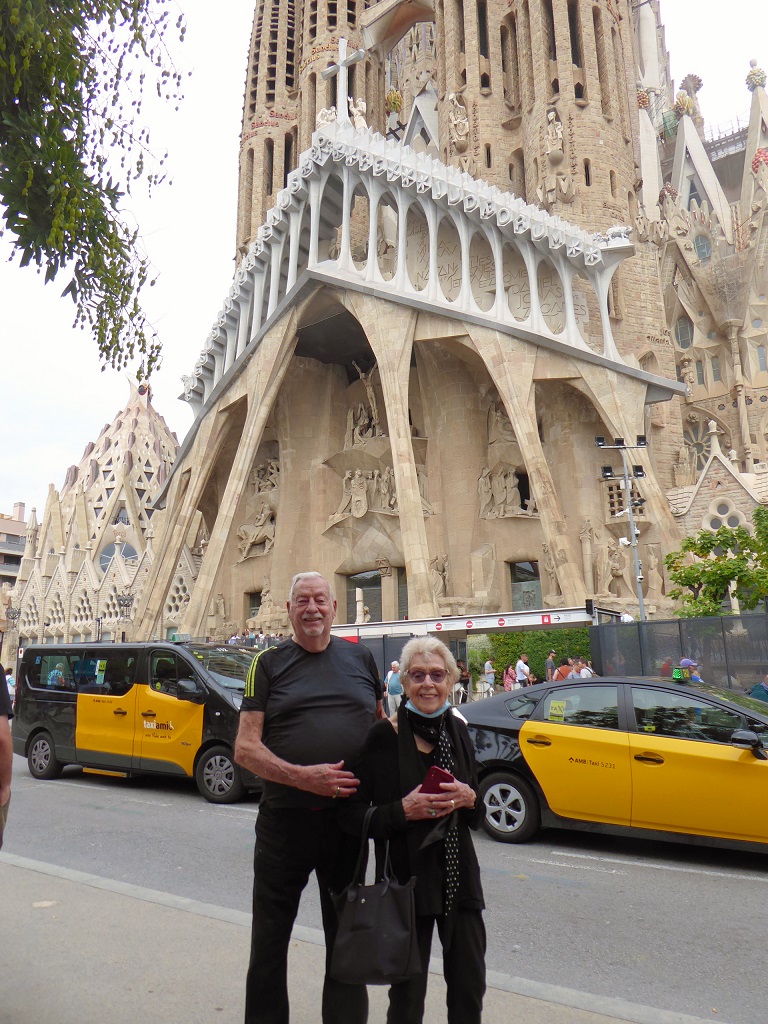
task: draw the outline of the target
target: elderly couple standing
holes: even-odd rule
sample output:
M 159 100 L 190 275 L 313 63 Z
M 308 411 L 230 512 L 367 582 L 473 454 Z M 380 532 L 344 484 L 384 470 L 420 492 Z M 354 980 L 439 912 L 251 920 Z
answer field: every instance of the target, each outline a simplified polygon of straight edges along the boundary
M 292 580 L 287 607 L 294 638 L 257 655 L 247 678 L 235 755 L 239 763 L 265 780 L 256 829 L 251 955 L 246 988 L 245 1024 L 288 1024 L 287 957 L 290 936 L 302 892 L 313 870 L 318 879 L 327 951 L 322 1007 L 323 1024 L 364 1024 L 369 1013 L 366 987 L 342 984 L 327 976 L 337 920 L 329 892 L 339 892 L 351 879 L 367 806 L 375 806 L 369 831 L 376 841 L 389 840 L 393 872 L 403 884 L 416 875 L 417 931 L 423 969 L 417 977 L 390 987 L 387 1024 L 420 1024 L 423 1018 L 432 934 L 436 925 L 442 943 L 449 1024 L 480 1024 L 485 986 L 485 933 L 482 918 L 483 898 L 479 869 L 469 829 L 478 827 L 482 817 L 472 746 L 464 721 L 451 709 L 446 696 L 460 675 L 450 651 L 436 638 L 418 637 L 405 644 L 399 666 L 407 700 L 388 719 L 383 717 L 379 678 L 374 658 L 367 648 L 330 635 L 336 604 L 327 581 L 318 573 L 300 573 Z M 420 785 L 431 764 L 443 767 L 455 778 L 436 794 L 420 793 Z

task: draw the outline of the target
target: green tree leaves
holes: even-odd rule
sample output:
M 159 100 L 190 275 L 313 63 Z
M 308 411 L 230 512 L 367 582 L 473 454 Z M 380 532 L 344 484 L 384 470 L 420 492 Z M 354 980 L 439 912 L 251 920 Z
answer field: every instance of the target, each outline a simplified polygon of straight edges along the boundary
M 668 592 L 671 598 L 681 601 L 682 607 L 676 614 L 685 617 L 723 615 L 722 604 L 730 593 L 737 599 L 741 608 L 747 610 L 753 609 L 763 598 L 768 597 L 768 509 L 759 506 L 753 513 L 754 533 L 740 526 L 736 528 L 721 527 L 715 532 L 704 530 L 684 540 L 679 550 L 665 556 L 665 564 L 670 578 L 676 586 Z
M 164 36 L 171 27 L 183 38 L 183 18 L 172 22 L 170 0 L 0 0 L 0 199 L 4 205 L 5 228 L 14 238 L 14 253 L 21 266 L 36 265 L 49 281 L 66 274 L 64 293 L 75 302 L 75 324 L 92 332 L 103 360 L 117 369 L 139 357 L 143 374 L 148 375 L 159 358 L 160 344 L 142 309 L 139 294 L 150 281 L 148 261 L 137 245 L 137 232 L 126 224 L 119 204 L 133 182 L 142 177 L 150 190 L 162 181 L 164 157 L 152 158 L 147 129 L 138 126 L 147 66 L 163 99 L 180 102 L 180 74 L 169 68 Z

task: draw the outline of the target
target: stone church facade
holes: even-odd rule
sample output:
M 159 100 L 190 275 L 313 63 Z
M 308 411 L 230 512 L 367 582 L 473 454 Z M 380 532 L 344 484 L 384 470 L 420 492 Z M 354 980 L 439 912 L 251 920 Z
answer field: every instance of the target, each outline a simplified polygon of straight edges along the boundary
M 378 0 L 258 0 L 250 44 L 241 145 L 236 278 L 184 388 L 196 418 L 156 503 L 164 512 L 164 529 L 134 613 L 136 635 L 158 635 L 184 552 L 198 551 L 194 584 L 178 622 L 191 635 L 218 635 L 232 622 L 282 630 L 289 579 L 299 569 L 316 568 L 335 583 L 339 620 L 418 618 L 582 604 L 587 597 L 620 610 L 637 612 L 636 582 L 629 551 L 619 453 L 596 449 L 594 436 L 648 441 L 627 454 L 639 474 L 633 485 L 646 612 L 668 615 L 662 557 L 686 534 L 768 499 L 766 291 L 768 148 L 765 74 L 750 70 L 751 126 L 733 138 L 707 139 L 698 103 L 699 79 L 692 74 L 673 92 L 657 0 L 633 8 L 624 0 Z
M 154 499 L 168 479 L 179 443 L 152 405 L 149 385 L 131 380 L 128 402 L 86 447 L 80 462 L 69 467 L 62 487 L 58 490 L 51 484 L 41 520 L 33 509 L 27 526 L 26 545 L 14 591 L 3 595 L 7 644 L 78 642 L 135 638 L 133 620 L 156 554 L 155 546 L 163 531 L 164 512 L 153 508 Z M 198 519 L 198 537 L 180 551 L 175 572 L 168 589 L 156 635 L 160 637 L 177 628 L 197 576 L 205 539 L 201 515 Z M 14 619 L 7 619 L 8 608 L 14 609 Z

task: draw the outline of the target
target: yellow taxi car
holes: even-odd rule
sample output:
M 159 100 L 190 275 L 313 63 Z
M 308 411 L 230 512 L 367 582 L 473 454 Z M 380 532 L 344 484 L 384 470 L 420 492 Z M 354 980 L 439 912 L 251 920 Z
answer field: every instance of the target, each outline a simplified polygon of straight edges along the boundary
M 743 845 L 768 851 L 768 716 L 768 704 L 738 692 L 699 684 L 697 689 L 669 680 L 597 678 L 544 683 L 461 706 L 474 742 L 485 809 L 484 830 L 500 842 L 520 843 L 533 837 L 542 826 L 579 828 L 671 840 Z

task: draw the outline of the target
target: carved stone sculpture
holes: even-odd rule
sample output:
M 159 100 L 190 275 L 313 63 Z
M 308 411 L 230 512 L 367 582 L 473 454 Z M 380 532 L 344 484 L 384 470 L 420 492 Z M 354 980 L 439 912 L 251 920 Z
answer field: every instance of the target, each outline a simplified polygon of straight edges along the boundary
M 374 436 L 375 428 L 372 415 L 366 407 L 364 403 L 360 402 L 353 413 L 352 422 L 351 443 L 350 447 L 360 446 L 364 446 L 367 440 Z
M 317 114 L 316 125 L 317 127 L 321 127 L 322 125 L 334 123 L 337 119 L 337 113 L 335 105 L 330 107 L 321 109 Z
M 365 129 L 368 127 L 365 119 L 366 111 L 366 102 L 359 96 L 355 104 L 352 97 L 348 97 L 348 103 L 350 118 L 355 129 Z
M 673 473 L 676 487 L 681 487 L 691 486 L 694 481 L 695 477 L 695 461 L 696 455 L 695 450 L 687 445 L 680 446 L 675 463 L 673 465 Z
M 549 597 L 555 597 L 561 594 L 560 586 L 558 581 L 556 564 L 551 552 L 549 545 L 546 543 L 542 545 L 543 557 L 542 562 L 544 570 L 549 579 Z
M 480 501 L 480 518 L 488 518 L 493 507 L 492 483 L 490 477 L 490 468 L 486 466 L 482 470 L 481 475 L 478 481 L 478 493 Z
M 590 519 L 586 517 L 582 522 L 579 534 L 582 551 L 582 565 L 585 583 L 588 595 L 593 592 L 594 584 L 593 551 L 592 546 L 596 539 L 595 532 Z
M 334 515 L 338 516 L 342 515 L 349 511 L 352 499 L 352 479 L 353 475 L 351 470 L 347 470 L 342 481 L 342 488 L 343 492 L 341 501 Z
M 645 564 L 647 580 L 647 597 L 651 600 L 658 600 L 662 597 L 663 583 L 663 577 L 659 569 L 659 558 L 656 546 L 648 546 L 646 550 Z
M 243 561 L 252 556 L 266 554 L 274 546 L 275 528 L 275 517 L 269 505 L 265 501 L 259 509 L 253 524 L 244 524 L 239 527 L 238 531 L 240 555 L 239 562 Z M 253 550 L 263 545 L 260 551 Z
M 449 567 L 447 554 L 443 554 L 442 556 L 438 555 L 430 561 L 432 577 L 432 586 L 434 594 L 438 598 L 444 597 L 447 592 L 447 584 Z
M 498 400 L 491 403 L 489 410 L 488 421 L 488 438 L 489 444 L 499 441 L 516 442 L 516 437 L 511 422 L 501 401 Z
M 265 463 L 261 463 L 253 469 L 251 476 L 251 481 L 255 494 L 263 494 L 269 491 L 276 490 L 279 486 L 279 481 L 280 469 L 279 460 L 270 457 Z
M 466 108 L 456 93 L 451 93 L 448 97 L 449 105 L 449 137 L 452 150 L 460 154 L 465 152 L 468 146 L 469 120 Z
M 372 432 L 373 436 L 380 434 L 379 425 L 379 419 L 376 394 L 372 381 L 373 374 L 377 367 L 376 362 L 372 367 L 367 374 L 362 371 L 354 360 L 352 364 L 358 373 L 361 380 L 364 386 L 371 412 Z
M 495 518 L 500 517 L 504 515 L 505 505 L 507 496 L 506 485 L 506 478 L 503 470 L 499 470 L 493 477 L 491 482 L 493 506 L 489 515 Z
M 510 470 L 506 475 L 505 480 L 505 503 L 504 510 L 506 515 L 512 515 L 522 513 L 522 508 L 521 497 L 519 487 L 519 480 L 514 470 Z
M 559 165 L 562 161 L 563 157 L 563 126 L 557 115 L 556 111 L 550 110 L 547 114 L 547 120 L 545 142 L 545 150 L 548 156 L 550 165 L 555 166 Z
M 433 514 L 434 510 L 427 497 L 428 487 L 428 481 L 426 471 L 424 465 L 417 465 L 416 470 L 419 489 L 421 498 L 422 510 L 425 514 L 429 515 Z
M 599 597 L 609 597 L 611 593 L 610 589 L 613 577 L 611 572 L 610 553 L 608 545 L 602 544 L 597 548 L 597 585 L 596 592 Z
M 351 513 L 354 518 L 362 518 L 368 510 L 367 479 L 363 476 L 362 471 L 358 468 L 353 476 L 351 486 Z

